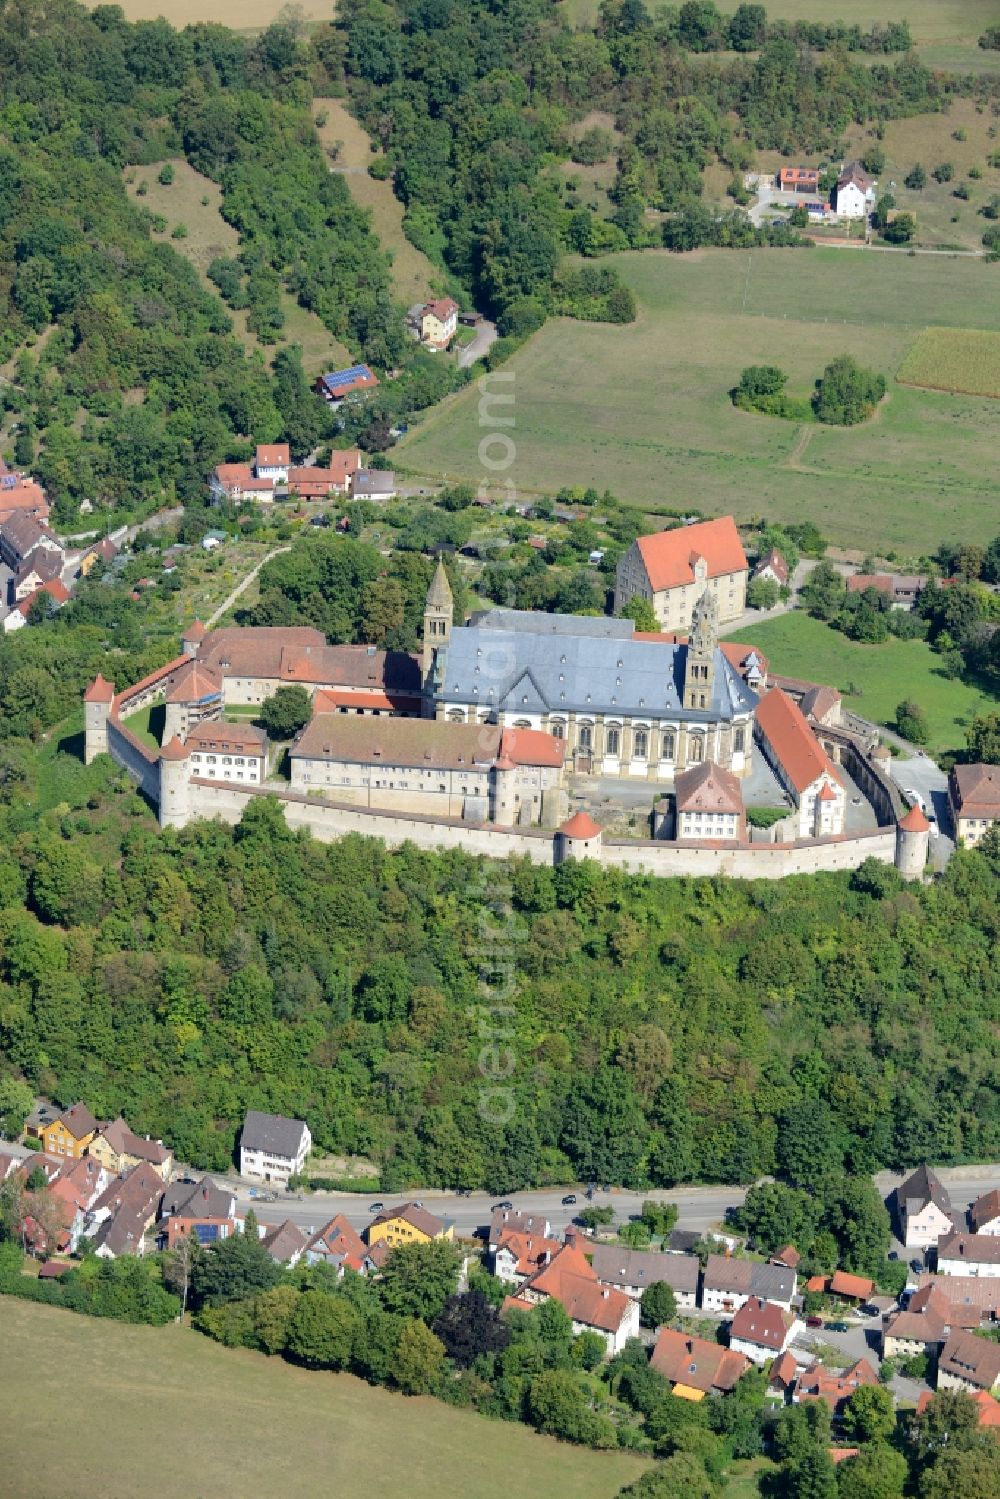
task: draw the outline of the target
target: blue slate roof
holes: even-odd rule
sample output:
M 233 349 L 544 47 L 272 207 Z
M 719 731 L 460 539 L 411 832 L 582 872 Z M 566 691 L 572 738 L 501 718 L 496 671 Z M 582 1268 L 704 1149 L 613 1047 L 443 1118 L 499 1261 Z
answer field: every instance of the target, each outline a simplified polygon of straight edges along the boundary
M 635 640 L 632 621 L 494 611 L 453 630 L 447 650 L 439 657 L 435 697 L 441 703 L 475 704 L 512 714 L 569 712 L 685 720 L 695 722 L 728 721 L 751 712 L 758 700 L 717 648 L 715 655 L 715 678 L 711 703 L 705 710 L 687 710 L 681 707 L 687 646 Z

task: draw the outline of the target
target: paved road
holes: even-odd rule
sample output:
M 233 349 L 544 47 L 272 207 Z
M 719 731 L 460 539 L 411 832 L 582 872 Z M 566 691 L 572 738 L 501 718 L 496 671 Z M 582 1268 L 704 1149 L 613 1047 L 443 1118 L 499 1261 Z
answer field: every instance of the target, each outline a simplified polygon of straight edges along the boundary
M 592 1205 L 612 1205 L 619 1223 L 638 1213 L 645 1199 L 676 1203 L 679 1209 L 679 1227 L 701 1232 L 723 1226 L 727 1209 L 743 1204 L 746 1189 L 734 1186 L 704 1186 L 634 1193 L 623 1190 L 596 1193 Z M 282 1195 L 274 1204 L 252 1204 L 262 1222 L 280 1222 L 285 1218 L 317 1227 L 340 1211 L 359 1229 L 369 1221 L 369 1199 L 352 1194 L 319 1193 L 302 1200 Z M 378 1194 L 388 1204 L 418 1198 L 429 1210 L 454 1219 L 457 1233 L 467 1236 L 489 1221 L 491 1206 L 498 1199 L 479 1192 L 465 1198 L 431 1189 L 403 1194 Z M 511 1193 L 510 1199 L 518 1210 L 546 1215 L 556 1232 L 564 1230 L 588 1202 L 580 1186 Z M 938 1174 L 950 1191 L 955 1210 L 962 1213 L 974 1199 L 1000 1184 L 1000 1163 L 968 1167 L 940 1168 Z M 904 1178 L 885 1172 L 875 1176 L 876 1185 L 885 1198 Z M 577 1206 L 563 1207 L 561 1198 L 574 1191 L 578 1198 Z M 248 1187 L 239 1189 L 240 1207 L 251 1206 Z
M 474 339 L 459 351 L 457 362 L 460 368 L 468 368 L 485 355 L 496 340 L 498 335 L 495 324 L 484 318 L 477 327 Z
M 929 756 L 917 753 L 910 756 L 893 759 L 889 765 L 889 773 L 896 784 L 904 793 L 915 789 L 934 810 L 940 831 L 938 838 L 931 837 L 931 862 L 934 870 L 943 870 L 955 848 L 948 795 L 948 782 L 946 774 Z
M 274 549 L 267 553 L 232 591 L 223 602 L 204 623 L 207 629 L 212 629 L 218 620 L 223 617 L 236 601 L 250 586 L 256 578 L 263 567 L 276 556 L 291 550 L 289 544 Z

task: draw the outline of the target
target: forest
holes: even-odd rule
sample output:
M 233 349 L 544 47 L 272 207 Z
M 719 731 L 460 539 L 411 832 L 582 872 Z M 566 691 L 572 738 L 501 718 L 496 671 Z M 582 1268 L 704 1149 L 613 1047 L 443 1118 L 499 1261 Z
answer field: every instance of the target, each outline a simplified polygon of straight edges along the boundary
M 0 1051 L 7 1067 L 65 1106 L 82 1096 L 102 1118 L 123 1111 L 137 1129 L 171 1141 L 180 1159 L 219 1170 L 230 1163 L 236 1131 L 248 1105 L 308 1119 L 320 1150 L 372 1159 L 388 1192 L 409 1183 L 506 1191 L 533 1184 L 600 1178 L 636 1187 L 694 1181 L 746 1182 L 775 1171 L 800 1186 L 810 1153 L 826 1177 L 930 1160 L 996 1159 L 1000 1144 L 997 1063 L 999 836 L 953 858 L 946 876 L 929 888 L 902 887 L 893 869 L 868 864 L 853 874 L 757 883 L 629 877 L 584 863 L 550 869 L 386 848 L 356 837 L 328 847 L 287 830 L 275 803 L 255 802 L 236 829 L 205 823 L 162 835 L 129 781 L 105 759 L 84 770 L 71 740 L 34 749 L 16 741 L 4 746 L 0 816 L 7 853 L 0 869 Z M 513 1064 L 499 1124 L 481 1068 L 483 1009 L 510 963 L 515 971 L 508 1029 Z

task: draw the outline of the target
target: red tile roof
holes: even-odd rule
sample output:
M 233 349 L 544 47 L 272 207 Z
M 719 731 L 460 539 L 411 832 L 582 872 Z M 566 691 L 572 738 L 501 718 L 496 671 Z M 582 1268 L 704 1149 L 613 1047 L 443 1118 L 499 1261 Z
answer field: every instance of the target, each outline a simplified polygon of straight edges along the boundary
M 742 815 L 744 808 L 739 779 L 732 773 L 711 761 L 705 761 L 678 774 L 675 779 L 676 805 L 678 813 L 692 811 L 716 812 Z
M 559 830 L 563 835 L 572 839 L 589 840 L 602 832 L 601 828 L 589 815 L 581 811 L 575 814 L 564 823 Z
M 978 1232 L 983 1225 L 1000 1216 L 1000 1189 L 995 1189 L 976 1199 L 970 1207 L 970 1218 L 974 1231 Z
M 730 1329 L 730 1339 L 738 1338 L 777 1353 L 782 1349 L 789 1330 L 795 1320 L 793 1314 L 784 1312 L 774 1304 L 762 1302 L 754 1297 L 750 1297 L 733 1317 Z
M 953 793 L 962 817 L 1000 818 L 1000 766 L 983 764 L 955 765 L 951 773 Z
M 290 464 L 290 448 L 288 443 L 267 445 L 258 445 L 256 449 L 256 467 L 283 467 L 287 468 Z
M 165 747 L 161 747 L 161 758 L 170 761 L 181 761 L 189 758 L 189 752 L 176 734 Z
M 671 1383 L 677 1383 L 708 1393 L 713 1390 L 727 1392 L 733 1389 L 741 1376 L 750 1368 L 750 1360 L 745 1356 L 714 1343 L 668 1328 L 660 1329 L 649 1365 Z
M 658 591 L 694 583 L 694 563 L 700 557 L 705 559 L 710 577 L 747 570 L 747 562 L 733 517 L 729 516 L 638 538 L 637 544 L 652 590 Z
M 531 1275 L 522 1289 L 559 1301 L 573 1321 L 608 1332 L 617 1332 L 631 1313 L 635 1303 L 622 1292 L 601 1285 L 592 1267 L 581 1250 L 573 1243 L 565 1243 L 551 1260 Z
M 190 627 L 183 631 L 183 639 L 187 641 L 201 641 L 209 633 L 203 622 L 197 617 Z
M 262 757 L 266 749 L 266 735 L 263 730 L 251 724 L 231 723 L 219 720 L 197 723 L 187 732 L 187 747 L 215 749 L 225 752 L 240 752 Z
M 563 765 L 565 757 L 565 745 L 546 732 L 538 730 L 504 728 L 501 737 L 501 755 L 506 756 L 516 765 L 546 766 L 557 768 Z
M 921 832 L 928 831 L 930 826 L 928 820 L 919 805 L 915 803 L 908 812 L 900 821 L 899 825 L 904 831 Z
M 1000 1428 L 1000 1402 L 983 1389 L 970 1393 L 969 1397 L 977 1407 L 979 1426 L 983 1428 Z M 934 1393 L 926 1390 L 918 1399 L 917 1414 L 921 1416 L 935 1397 Z
M 825 772 L 838 783 L 841 778 L 800 710 L 788 695 L 779 688 L 772 688 L 759 702 L 756 712 L 756 724 L 769 743 L 796 790 L 801 794 Z
M 844 1271 L 838 1270 L 833 1274 L 830 1284 L 831 1293 L 844 1296 L 853 1299 L 866 1300 L 872 1293 L 874 1289 L 874 1284 L 873 1280 Z
M 865 575 L 858 574 L 847 577 L 846 588 L 848 592 L 861 593 L 869 589 L 874 589 L 879 592 L 889 594 L 893 593 L 893 580 L 891 575 L 883 574 Z
M 332 450 L 330 460 L 330 470 L 338 487 L 345 487 L 350 477 L 358 470 L 364 466 L 363 458 L 359 448 L 344 450 Z
M 84 702 L 104 702 L 109 703 L 113 701 L 115 693 L 114 685 L 99 673 L 87 689 L 84 695 Z
M 803 1372 L 797 1381 L 796 1390 L 799 1399 L 823 1398 L 835 1410 L 854 1393 L 856 1389 L 864 1385 L 874 1385 L 878 1383 L 876 1372 L 868 1361 L 862 1358 L 848 1369 L 841 1372 L 830 1370 L 818 1363 Z
M 23 617 L 27 618 L 31 608 L 37 598 L 42 594 L 46 594 L 52 597 L 60 606 L 69 600 L 70 594 L 60 579 L 56 578 L 42 584 L 24 599 L 14 606 Z

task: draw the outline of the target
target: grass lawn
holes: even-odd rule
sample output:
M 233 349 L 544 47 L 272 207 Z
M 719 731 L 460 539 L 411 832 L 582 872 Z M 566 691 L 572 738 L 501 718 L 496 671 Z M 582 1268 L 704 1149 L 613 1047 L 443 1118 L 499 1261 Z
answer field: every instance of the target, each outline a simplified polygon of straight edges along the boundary
M 128 169 L 127 191 L 136 203 L 167 219 L 167 229 L 162 233 L 153 232 L 153 239 L 170 244 L 192 262 L 207 289 L 218 291 L 205 274 L 212 260 L 220 256 L 235 258 L 239 249 L 239 234 L 222 216 L 220 209 L 222 195 L 217 183 L 197 172 L 183 157 L 172 159 L 175 174 L 173 184 L 164 187 L 157 179 L 162 162 Z M 349 350 L 331 335 L 318 317 L 300 306 L 285 290 L 280 294 L 285 323 L 276 345 L 262 345 L 248 328 L 246 310 L 228 310 L 236 332 L 249 352 L 261 351 L 269 361 L 283 344 L 301 343 L 307 374 L 353 363 Z M 177 241 L 170 236 L 178 223 L 186 225 L 188 236 Z M 136 192 L 142 181 L 148 190 L 141 198 Z M 172 15 L 174 25 L 182 23 Z M 162 14 L 162 6 L 153 13 Z
M 165 720 L 165 705 L 161 703 L 153 703 L 122 721 L 127 728 L 149 748 L 158 751 L 162 743 L 162 737 Z
M 153 1487 L 161 1499 L 185 1499 L 208 1494 L 224 1499 L 275 1493 L 289 1498 L 349 1492 L 377 1473 L 379 1491 L 420 1499 L 473 1495 L 494 1486 L 501 1474 L 531 1492 L 577 1499 L 610 1499 L 647 1465 L 625 1454 L 599 1454 L 556 1443 L 510 1423 L 492 1422 L 427 1398 L 405 1399 L 347 1376 L 304 1371 L 244 1350 L 228 1350 L 187 1329 L 133 1327 L 5 1298 L 0 1300 L 0 1400 L 7 1429 L 19 1438 L 5 1443 L 4 1499 L 93 1494 L 105 1499 L 131 1499 Z M 56 1426 L 36 1388 L 39 1369 L 57 1369 L 71 1389 L 101 1391 L 100 1400 L 64 1401 Z
M 168 5 L 162 0 L 123 0 L 122 8 L 128 21 L 155 20 L 165 15 L 171 24 L 178 29 L 190 24 L 214 22 L 237 31 L 258 31 L 270 25 L 286 7 L 286 0 L 210 0 L 207 11 L 197 0 L 170 0 Z M 298 9 L 306 21 L 325 21 L 331 19 L 336 6 L 328 0 L 301 0 Z
M 515 462 L 502 478 L 528 494 L 576 484 L 607 488 L 634 505 L 785 519 L 811 518 L 832 541 L 869 551 L 895 547 L 903 556 L 931 550 L 945 537 L 986 543 L 996 533 L 995 456 L 996 406 L 989 400 L 898 386 L 892 378 L 925 325 L 1000 329 L 995 267 L 979 261 L 820 250 L 698 251 L 683 257 L 650 250 L 611 257 L 639 300 L 639 320 L 626 328 L 557 319 L 544 327 L 504 368 L 513 373 Z M 846 352 L 890 378 L 890 394 L 875 420 L 850 430 L 792 423 L 735 410 L 727 394 L 747 364 L 774 363 L 789 373 L 790 389 L 807 390 L 832 356 Z M 398 447 L 398 466 L 418 475 L 491 482 L 480 461 L 480 390 L 471 386 L 429 414 Z
M 338 142 L 342 144 L 335 164 L 346 169 L 345 177 L 352 195 L 359 205 L 370 210 L 375 231 L 383 248 L 392 256 L 392 279 L 396 296 L 407 306 L 430 299 L 446 279 L 445 274 L 434 267 L 427 257 L 406 238 L 402 228 L 403 204 L 395 197 L 390 180 L 378 181 L 368 175 L 367 168 L 374 159 L 368 134 L 350 112 L 342 99 L 318 98 L 313 103 L 314 118 L 326 111 L 327 122 L 317 130 L 324 147 L 331 148 Z
M 877 723 L 891 725 L 899 702 L 911 697 L 925 709 L 929 726 L 928 750 L 934 753 L 965 747 L 965 726 L 977 712 L 997 711 L 997 699 L 965 682 L 950 680 L 941 673 L 939 659 L 923 641 L 904 641 L 893 638 L 878 646 L 857 643 L 798 609 L 730 637 L 757 646 L 768 656 L 772 672 L 830 684 L 845 694 L 848 707 Z M 848 686 L 858 689 L 848 694 Z

